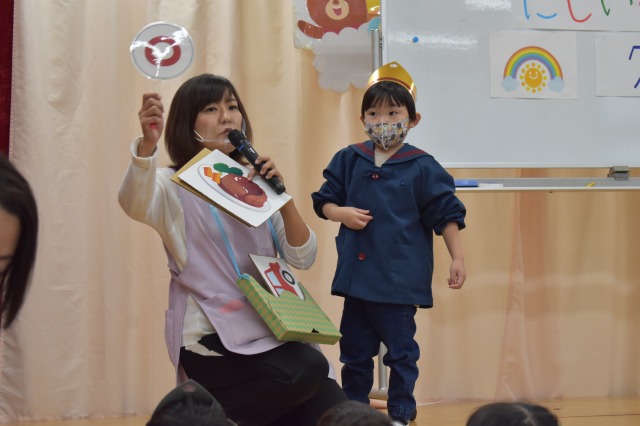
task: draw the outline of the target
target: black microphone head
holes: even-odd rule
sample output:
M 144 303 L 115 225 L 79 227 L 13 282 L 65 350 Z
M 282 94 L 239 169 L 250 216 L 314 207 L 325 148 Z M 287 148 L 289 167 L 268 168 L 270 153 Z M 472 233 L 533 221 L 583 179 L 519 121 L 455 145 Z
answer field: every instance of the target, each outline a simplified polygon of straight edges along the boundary
M 234 147 L 238 148 L 242 145 L 243 141 L 247 140 L 247 139 L 243 132 L 239 130 L 235 129 L 234 129 L 229 132 L 228 136 L 229 140 Z

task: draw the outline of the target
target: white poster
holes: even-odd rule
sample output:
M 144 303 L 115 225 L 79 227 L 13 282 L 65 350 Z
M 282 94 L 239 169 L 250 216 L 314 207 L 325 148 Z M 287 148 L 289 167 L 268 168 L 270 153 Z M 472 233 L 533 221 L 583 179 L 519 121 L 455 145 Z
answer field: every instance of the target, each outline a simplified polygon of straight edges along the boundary
M 511 5 L 513 24 L 514 28 L 541 29 L 596 30 L 615 31 L 640 31 L 640 7 L 639 0 L 512 0 Z
M 550 99 L 577 99 L 577 67 L 576 34 L 565 32 L 523 31 L 495 31 L 490 33 L 490 62 L 491 96 L 507 98 Z
M 596 67 L 596 96 L 640 96 L 640 33 L 597 33 L 595 37 Z

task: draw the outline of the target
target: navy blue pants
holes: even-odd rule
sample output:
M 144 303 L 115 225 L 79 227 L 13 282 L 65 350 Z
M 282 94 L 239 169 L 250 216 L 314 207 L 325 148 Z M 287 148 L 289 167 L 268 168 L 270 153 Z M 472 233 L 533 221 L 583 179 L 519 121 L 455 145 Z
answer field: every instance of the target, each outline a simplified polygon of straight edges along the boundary
M 342 370 L 342 386 L 349 399 L 369 403 L 368 396 L 373 386 L 374 370 L 374 358 L 379 352 L 381 342 L 386 346 L 387 352 L 383 358 L 383 362 L 390 370 L 388 389 L 388 413 L 391 417 L 406 421 L 410 419 L 417 406 L 413 393 L 418 375 L 417 361 L 419 357 L 419 347 L 414 338 L 416 331 L 415 317 L 416 307 L 412 305 L 405 305 L 369 302 L 358 299 L 345 297 L 344 305 L 340 328 L 342 335 L 340 342 L 340 361 L 344 364 Z
M 240 426 L 280 425 L 287 426 L 315 425 L 317 421 L 327 409 L 340 402 L 348 399 L 336 381 L 328 378 L 329 364 L 323 354 L 309 345 L 297 342 L 289 342 L 264 353 L 252 355 L 242 355 L 230 352 L 223 346 L 217 334 L 211 334 L 199 340 L 202 345 L 223 356 L 204 356 L 181 348 L 180 360 L 187 376 L 204 386 L 224 408 L 226 415 Z

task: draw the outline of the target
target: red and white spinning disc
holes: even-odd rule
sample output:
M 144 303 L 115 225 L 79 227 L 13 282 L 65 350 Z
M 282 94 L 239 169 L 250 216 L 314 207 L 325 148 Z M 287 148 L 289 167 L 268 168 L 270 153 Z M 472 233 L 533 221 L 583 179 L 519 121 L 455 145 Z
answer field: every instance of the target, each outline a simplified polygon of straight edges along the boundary
M 193 42 L 187 31 L 183 28 L 176 25 L 164 22 L 157 22 L 145 26 L 136 36 L 133 40 L 130 49 L 133 62 L 137 69 L 148 78 L 157 79 L 170 79 L 178 76 L 187 70 L 191 64 L 194 56 Z

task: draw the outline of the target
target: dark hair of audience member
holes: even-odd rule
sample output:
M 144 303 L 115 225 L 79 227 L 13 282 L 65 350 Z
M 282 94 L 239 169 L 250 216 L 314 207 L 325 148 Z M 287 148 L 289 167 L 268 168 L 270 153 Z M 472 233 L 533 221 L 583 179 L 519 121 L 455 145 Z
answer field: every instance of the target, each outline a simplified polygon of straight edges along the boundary
M 466 425 L 469 426 L 559 426 L 557 416 L 544 406 L 537 404 L 525 402 L 496 402 L 487 404 L 478 408 L 469 418 Z
M 179 385 L 166 395 L 158 404 L 146 426 L 226 426 L 235 425 L 235 423 L 227 418 L 223 408 L 219 403 L 207 390 L 194 380 L 191 379 Z
M 390 417 L 366 404 L 356 401 L 345 401 L 334 406 L 325 412 L 325 413 L 319 420 L 316 426 L 392 426 L 392 421 Z
M 146 423 L 146 426 L 227 426 L 234 424 L 227 419 L 221 406 L 217 405 L 215 411 L 209 406 L 184 400 L 175 402 L 154 413 L 153 417 Z
M 36 202 L 30 186 L 27 181 L 8 159 L 0 153 L 0 209 L 18 219 L 19 225 L 18 241 L 14 251 L 10 255 L 7 266 L 4 270 L 0 270 L 0 324 L 2 328 L 7 328 L 12 324 L 23 304 L 35 261 L 37 247 L 38 225 L 38 215 Z

